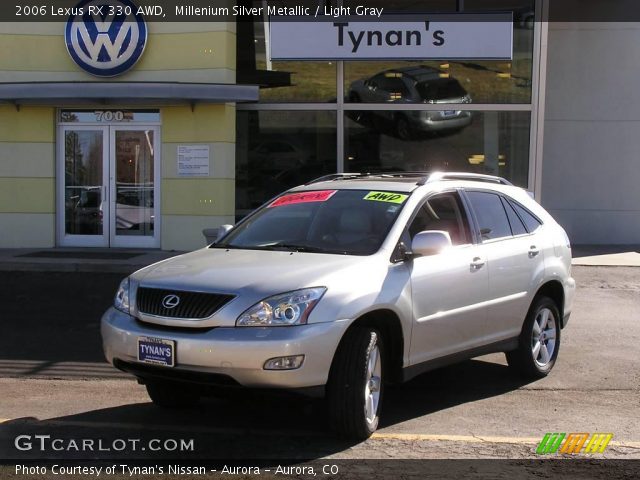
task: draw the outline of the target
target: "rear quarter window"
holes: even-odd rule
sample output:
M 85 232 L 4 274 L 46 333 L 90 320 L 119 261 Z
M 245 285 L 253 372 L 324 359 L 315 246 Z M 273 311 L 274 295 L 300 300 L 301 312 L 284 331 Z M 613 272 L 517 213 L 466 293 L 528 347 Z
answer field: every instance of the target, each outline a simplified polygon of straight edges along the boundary
M 528 210 L 517 203 L 509 201 L 510 202 L 524 223 L 528 231 L 531 233 L 535 232 L 543 223 Z
M 511 226 L 512 232 L 514 236 L 526 234 L 528 232 L 523 222 L 517 214 L 510 202 L 506 199 L 502 197 L 503 204 L 508 216 L 509 222 Z

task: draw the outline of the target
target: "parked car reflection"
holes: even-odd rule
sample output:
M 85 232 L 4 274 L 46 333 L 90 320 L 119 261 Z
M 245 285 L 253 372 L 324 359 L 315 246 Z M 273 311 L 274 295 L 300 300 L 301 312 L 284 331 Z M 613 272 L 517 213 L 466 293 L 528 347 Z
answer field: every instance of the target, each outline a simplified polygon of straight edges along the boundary
M 139 235 L 143 235 L 152 233 L 154 228 L 154 198 L 153 186 L 141 186 L 137 185 L 131 186 L 124 186 L 118 185 L 116 197 L 116 226 L 119 235 L 127 234 Z
M 402 68 L 385 70 L 369 78 L 357 80 L 351 84 L 348 93 L 348 100 L 353 103 L 434 104 L 464 104 L 471 103 L 471 97 L 458 81 L 443 71 L 427 66 L 411 66 Z M 374 112 L 362 111 L 351 112 L 351 117 L 359 123 L 368 124 L 379 130 L 389 129 L 391 133 L 405 140 L 413 138 L 418 132 L 437 132 L 461 130 L 472 122 L 472 112 L 461 110 L 422 111 L 407 111 L 378 111 Z
M 74 187 L 67 187 L 66 210 L 66 233 L 80 235 L 102 235 L 103 224 L 102 187 L 98 186 L 76 186 Z

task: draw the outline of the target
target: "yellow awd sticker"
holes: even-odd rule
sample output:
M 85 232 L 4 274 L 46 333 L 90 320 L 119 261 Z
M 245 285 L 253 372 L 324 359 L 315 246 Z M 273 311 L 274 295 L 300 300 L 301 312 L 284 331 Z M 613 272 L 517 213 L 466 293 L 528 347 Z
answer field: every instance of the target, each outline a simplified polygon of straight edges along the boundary
M 385 192 L 371 191 L 364 198 L 364 200 L 377 201 L 390 203 L 401 204 L 408 198 L 408 195 L 389 192 Z

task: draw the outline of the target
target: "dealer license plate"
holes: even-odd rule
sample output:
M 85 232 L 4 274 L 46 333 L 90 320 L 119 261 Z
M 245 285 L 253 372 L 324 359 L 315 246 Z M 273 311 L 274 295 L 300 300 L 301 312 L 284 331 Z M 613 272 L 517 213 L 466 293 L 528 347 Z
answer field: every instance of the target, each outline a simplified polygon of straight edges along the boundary
M 175 341 L 151 337 L 138 337 L 138 360 L 141 362 L 171 367 L 175 367 Z
M 449 117 L 454 116 L 458 113 L 454 110 L 446 110 L 442 112 L 442 115 L 445 117 Z

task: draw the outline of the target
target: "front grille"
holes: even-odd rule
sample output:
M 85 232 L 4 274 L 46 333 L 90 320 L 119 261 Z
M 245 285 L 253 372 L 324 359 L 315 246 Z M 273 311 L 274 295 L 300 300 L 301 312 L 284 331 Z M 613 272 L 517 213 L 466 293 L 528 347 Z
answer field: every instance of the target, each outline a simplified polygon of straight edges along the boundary
M 172 318 L 193 319 L 201 319 L 209 317 L 235 297 L 231 295 L 160 289 L 140 287 L 137 292 L 137 304 L 138 310 L 142 313 L 156 316 Z M 173 308 L 168 308 L 163 305 L 163 300 L 169 296 L 175 296 L 179 298 L 178 304 Z

